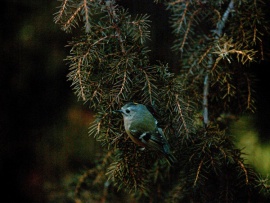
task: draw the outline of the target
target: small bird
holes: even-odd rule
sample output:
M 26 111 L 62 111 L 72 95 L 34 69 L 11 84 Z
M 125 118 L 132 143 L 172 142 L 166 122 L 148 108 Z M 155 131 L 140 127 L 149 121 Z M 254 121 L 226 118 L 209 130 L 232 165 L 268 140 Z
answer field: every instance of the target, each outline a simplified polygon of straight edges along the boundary
M 162 129 L 157 126 L 157 121 L 151 113 L 150 113 L 145 105 L 131 102 L 129 102 L 123 106 L 120 110 L 116 110 L 115 112 L 119 112 L 123 115 L 125 131 L 134 143 L 143 147 L 158 151 L 165 156 L 170 165 L 172 165 L 177 161 L 175 157 L 171 153 L 169 144 L 164 135 Z

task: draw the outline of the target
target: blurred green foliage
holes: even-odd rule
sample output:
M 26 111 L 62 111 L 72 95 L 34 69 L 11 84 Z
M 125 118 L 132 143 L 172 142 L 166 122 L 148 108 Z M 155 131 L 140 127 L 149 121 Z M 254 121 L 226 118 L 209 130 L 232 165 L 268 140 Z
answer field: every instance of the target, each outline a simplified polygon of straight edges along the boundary
M 232 128 L 231 130 L 234 135 L 236 140 L 236 144 L 238 148 L 243 149 L 243 156 L 246 160 L 246 163 L 248 163 L 252 165 L 258 172 L 264 176 L 269 175 L 270 175 L 270 141 L 266 142 L 262 142 L 262 141 L 259 136 L 258 130 L 254 124 L 255 122 L 255 118 L 253 117 L 248 116 L 244 116 L 232 124 Z

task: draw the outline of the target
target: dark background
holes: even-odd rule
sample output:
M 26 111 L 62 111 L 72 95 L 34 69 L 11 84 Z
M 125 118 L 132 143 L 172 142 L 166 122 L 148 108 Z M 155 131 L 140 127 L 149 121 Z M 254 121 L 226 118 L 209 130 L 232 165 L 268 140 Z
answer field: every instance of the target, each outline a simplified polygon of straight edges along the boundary
M 3 0 L 1 7 L 1 47 L 0 92 L 1 96 L 0 103 L 0 178 L 2 186 L 0 202 L 46 202 L 50 200 L 49 188 L 54 188 L 68 172 L 86 166 L 96 150 L 92 140 L 87 135 L 88 125 L 92 118 L 87 106 L 77 100 L 73 94 L 66 76 L 68 72 L 68 68 L 63 60 L 68 54 L 68 49 L 64 47 L 72 36 L 61 31 L 59 26 L 53 23 L 53 14 L 57 11 L 56 7 L 60 5 L 58 1 L 34 0 L 23 1 L 19 0 Z M 176 68 L 177 60 L 170 50 L 172 38 L 167 20 L 168 15 L 162 5 L 156 5 L 149 1 L 129 1 L 124 4 L 130 8 L 130 12 L 151 13 L 152 27 L 152 40 L 150 46 L 152 59 L 157 59 L 168 62 L 172 67 Z M 255 126 L 262 140 L 269 140 L 270 127 L 268 123 L 270 112 L 269 103 L 270 99 L 269 82 L 269 60 L 254 65 L 254 73 L 259 77 L 256 89 L 258 96 L 258 112 L 255 116 Z M 269 40 L 266 45 L 269 48 Z

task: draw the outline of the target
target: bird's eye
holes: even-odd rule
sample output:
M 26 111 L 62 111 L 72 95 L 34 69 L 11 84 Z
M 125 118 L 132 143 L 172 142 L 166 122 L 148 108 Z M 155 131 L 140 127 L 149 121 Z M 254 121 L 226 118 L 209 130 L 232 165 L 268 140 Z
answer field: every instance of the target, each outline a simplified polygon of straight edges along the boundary
M 126 113 L 130 113 L 130 109 L 129 111 L 127 108 Z

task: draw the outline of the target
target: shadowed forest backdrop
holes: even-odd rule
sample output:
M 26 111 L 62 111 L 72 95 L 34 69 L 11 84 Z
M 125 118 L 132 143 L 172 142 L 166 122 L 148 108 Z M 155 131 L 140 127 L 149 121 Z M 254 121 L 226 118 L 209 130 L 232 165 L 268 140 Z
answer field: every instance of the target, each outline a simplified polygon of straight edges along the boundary
M 62 198 L 60 194 L 55 193 L 56 190 L 66 194 L 63 184 L 72 183 L 73 174 L 80 173 L 92 165 L 95 154 L 102 150 L 93 138 L 88 136 L 88 127 L 93 118 L 88 106 L 77 100 L 70 87 L 71 83 L 67 81 L 68 68 L 64 61 L 70 50 L 64 47 L 71 38 L 71 34 L 63 33 L 53 21 L 53 14 L 57 11 L 56 7 L 60 5 L 56 1 L 34 0 L 25 1 L 5 0 L 1 8 L 1 43 L 2 47 L 1 58 L 0 90 L 1 94 L 0 141 L 1 145 L 0 162 L 0 169 L 3 188 L 0 201 L 9 202 L 46 202 Z M 268 122 L 270 114 L 270 95 L 267 71 L 269 67 L 269 61 L 265 60 L 258 64 L 254 64 L 254 73 L 258 79 L 256 88 L 257 96 L 257 113 L 252 117 L 244 118 L 237 122 L 234 128 L 237 133 L 240 147 L 245 147 L 252 156 L 245 157 L 263 174 L 269 173 L 270 145 L 270 130 Z M 149 44 L 150 54 L 150 61 L 158 59 L 169 63 L 170 67 L 175 67 L 179 59 L 172 54 L 171 47 L 173 39 L 168 21 L 168 13 L 162 4 L 155 4 L 151 1 L 137 1 L 126 1 L 124 6 L 129 8 L 130 13 L 149 13 L 151 22 L 151 40 Z M 264 42 L 269 46 L 269 39 Z M 242 135 L 248 135 L 243 138 Z M 263 163 L 267 165 L 259 165 Z

